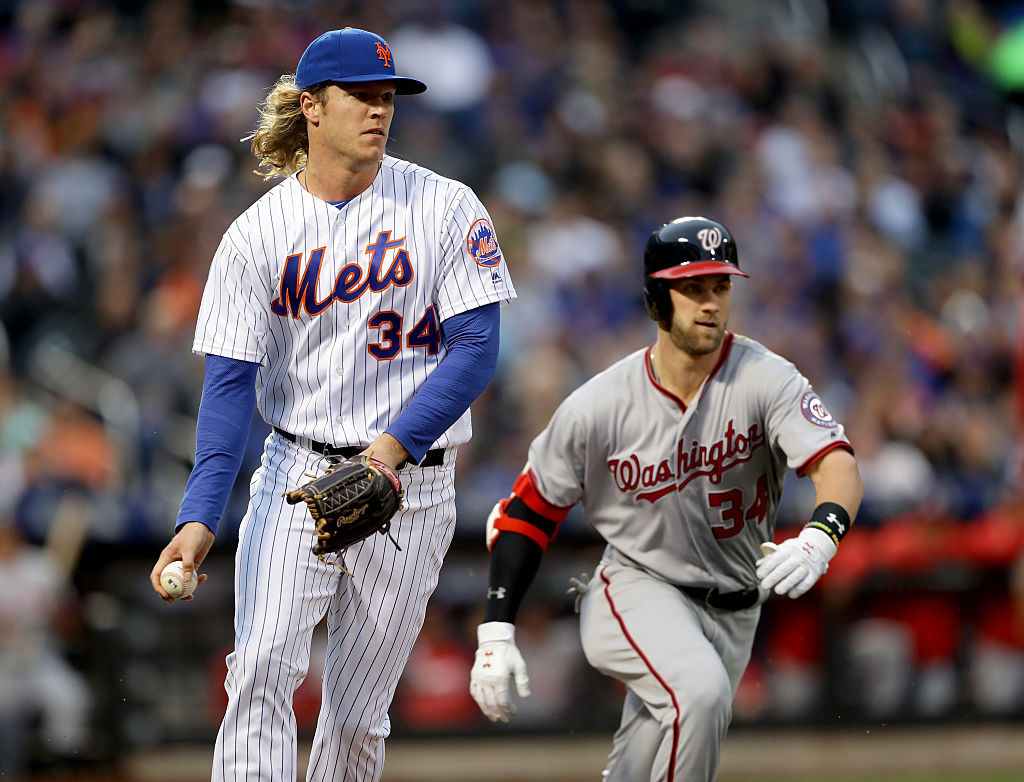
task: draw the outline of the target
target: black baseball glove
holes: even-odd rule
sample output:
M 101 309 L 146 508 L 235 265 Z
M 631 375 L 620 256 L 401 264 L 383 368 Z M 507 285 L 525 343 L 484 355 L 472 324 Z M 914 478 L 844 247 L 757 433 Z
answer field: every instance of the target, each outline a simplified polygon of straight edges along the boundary
M 316 541 L 312 550 L 322 561 L 337 565 L 324 557 L 330 554 L 340 554 L 351 545 L 368 537 L 375 532 L 386 535 L 390 528 L 392 516 L 402 507 L 403 494 L 397 474 L 387 465 L 365 455 L 358 455 L 346 460 L 332 464 L 323 474 L 304 485 L 284 494 L 289 504 L 305 502 L 316 524 Z

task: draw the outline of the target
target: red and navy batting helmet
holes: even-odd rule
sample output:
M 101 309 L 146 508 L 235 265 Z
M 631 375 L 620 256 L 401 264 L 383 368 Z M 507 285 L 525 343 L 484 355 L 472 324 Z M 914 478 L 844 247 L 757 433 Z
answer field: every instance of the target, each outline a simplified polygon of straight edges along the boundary
M 719 222 L 700 216 L 682 217 L 665 224 L 651 234 L 646 244 L 643 257 L 644 271 L 643 288 L 646 305 L 653 318 L 657 319 L 670 313 L 668 290 L 668 283 L 662 281 L 714 274 L 732 274 L 748 276 L 739 266 L 736 243 L 730 232 Z

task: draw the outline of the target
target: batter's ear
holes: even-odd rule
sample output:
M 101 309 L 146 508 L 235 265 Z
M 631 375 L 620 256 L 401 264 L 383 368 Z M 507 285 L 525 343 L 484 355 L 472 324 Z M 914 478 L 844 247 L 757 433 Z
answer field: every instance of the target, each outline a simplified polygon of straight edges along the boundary
M 670 330 L 672 308 L 668 286 L 661 281 L 651 280 L 644 286 L 644 302 L 648 313 L 651 319 L 656 322 L 665 330 Z
M 657 306 L 650 296 L 645 295 L 644 298 L 645 307 L 650 318 L 655 321 L 659 321 L 660 320 Z

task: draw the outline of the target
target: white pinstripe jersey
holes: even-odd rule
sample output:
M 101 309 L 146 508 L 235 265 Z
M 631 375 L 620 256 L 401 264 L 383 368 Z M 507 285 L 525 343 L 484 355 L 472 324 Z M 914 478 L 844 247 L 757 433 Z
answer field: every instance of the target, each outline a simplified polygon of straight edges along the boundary
M 446 354 L 439 325 L 449 317 L 489 303 L 510 301 L 516 295 L 486 210 L 469 187 L 417 165 L 386 156 L 372 186 L 340 209 L 308 193 L 293 175 L 272 189 L 236 219 L 226 232 L 213 259 L 198 319 L 193 351 L 260 363 L 256 386 L 258 408 L 267 422 L 290 432 L 340 446 L 369 444 L 387 428 Z M 431 447 L 459 446 L 471 437 L 470 414 L 468 410 Z
M 581 386 L 564 401 L 529 448 L 529 464 L 538 491 L 551 504 L 565 508 L 582 500 L 584 517 L 612 546 L 666 581 L 680 585 L 716 586 L 724 592 L 754 586 L 754 561 L 760 556 L 759 543 L 772 539 L 787 467 L 799 474 L 824 453 L 836 447 L 849 447 L 842 426 L 829 414 L 808 381 L 793 364 L 749 338 L 729 334 L 718 363 L 688 406 L 654 380 L 647 363 L 648 348 L 630 354 Z

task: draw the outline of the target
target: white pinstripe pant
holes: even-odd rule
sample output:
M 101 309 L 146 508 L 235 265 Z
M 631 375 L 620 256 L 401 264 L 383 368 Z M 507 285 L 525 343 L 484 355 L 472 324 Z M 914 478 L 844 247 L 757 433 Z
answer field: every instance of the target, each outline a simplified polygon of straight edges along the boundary
M 442 561 L 453 537 L 455 517 L 454 482 L 455 449 L 449 449 L 442 467 L 408 467 L 400 472 L 405 494 L 404 508 L 393 520 L 391 531 L 403 550 L 399 551 L 386 536 L 376 534 L 349 549 L 344 560 L 353 577 L 319 561 L 310 551 L 314 540 L 313 523 L 304 504 L 287 505 L 281 493 L 300 484 L 303 473 L 323 470 L 317 456 L 272 433 L 268 438 L 261 465 L 252 478 L 250 506 L 241 524 L 235 566 L 235 649 L 227 658 L 228 707 L 216 741 L 212 778 L 213 782 L 251 780 L 295 781 L 297 772 L 296 725 L 291 698 L 307 673 L 313 629 L 327 614 L 327 647 L 321 708 L 307 773 L 309 782 L 377 782 L 383 773 L 384 741 L 391 729 L 387 712 L 400 676 L 423 622 L 428 598 L 436 586 Z

